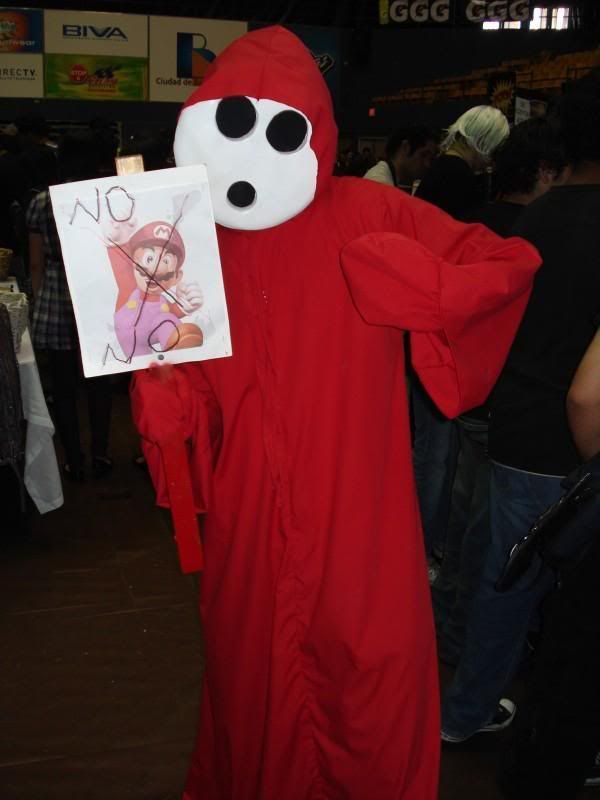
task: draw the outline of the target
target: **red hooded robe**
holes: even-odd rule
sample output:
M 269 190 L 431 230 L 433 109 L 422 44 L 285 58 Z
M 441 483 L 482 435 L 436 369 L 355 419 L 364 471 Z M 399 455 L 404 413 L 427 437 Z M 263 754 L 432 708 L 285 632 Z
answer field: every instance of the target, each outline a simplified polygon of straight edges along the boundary
M 246 231 L 217 226 L 233 343 L 233 358 L 180 366 L 166 382 L 149 373 L 138 373 L 133 391 L 134 411 L 161 505 L 169 504 L 159 446 L 175 435 L 187 439 L 196 509 L 204 516 L 205 565 L 200 602 L 206 645 L 206 669 L 200 728 L 186 787 L 185 800 L 433 800 L 437 795 L 439 746 L 438 676 L 425 556 L 412 470 L 402 332 L 410 331 L 413 366 L 440 409 L 450 417 L 483 402 L 497 377 L 526 304 L 538 257 L 533 247 L 518 239 L 502 240 L 480 225 L 462 225 L 437 209 L 398 190 L 366 180 L 330 177 L 337 137 L 329 95 L 310 54 L 292 34 L 278 27 L 242 36 L 222 54 L 188 104 L 236 95 L 275 100 L 302 111 L 313 125 L 310 144 L 318 159 L 316 198 L 300 213 L 276 227 Z

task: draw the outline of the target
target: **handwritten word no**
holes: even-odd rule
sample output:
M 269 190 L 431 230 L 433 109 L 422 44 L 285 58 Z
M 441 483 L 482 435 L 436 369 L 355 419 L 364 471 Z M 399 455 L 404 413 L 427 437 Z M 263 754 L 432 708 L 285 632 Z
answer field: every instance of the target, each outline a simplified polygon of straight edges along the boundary
M 105 208 L 111 218 L 117 222 L 124 222 L 131 219 L 135 210 L 135 198 L 130 195 L 123 187 L 117 186 L 113 186 L 101 196 L 99 189 L 95 187 L 95 203 L 92 201 L 91 207 L 86 206 L 79 198 L 76 200 L 70 220 L 70 224 L 72 225 L 79 209 L 99 223 L 102 213 L 102 209 Z

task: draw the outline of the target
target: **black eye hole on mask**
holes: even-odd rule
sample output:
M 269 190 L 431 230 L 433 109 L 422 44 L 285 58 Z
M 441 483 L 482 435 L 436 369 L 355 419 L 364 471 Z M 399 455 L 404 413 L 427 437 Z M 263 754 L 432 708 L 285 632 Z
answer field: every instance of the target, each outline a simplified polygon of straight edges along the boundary
M 216 113 L 216 121 L 218 129 L 226 138 L 237 139 L 241 138 L 250 132 L 254 127 L 256 123 L 256 111 L 254 106 L 248 98 L 243 96 L 235 96 L 222 99 L 218 105 Z
M 273 148 L 279 152 L 286 153 L 292 152 L 298 150 L 304 142 L 307 136 L 308 126 L 304 117 L 296 111 L 286 110 L 275 115 L 267 127 L 266 134 L 267 139 Z

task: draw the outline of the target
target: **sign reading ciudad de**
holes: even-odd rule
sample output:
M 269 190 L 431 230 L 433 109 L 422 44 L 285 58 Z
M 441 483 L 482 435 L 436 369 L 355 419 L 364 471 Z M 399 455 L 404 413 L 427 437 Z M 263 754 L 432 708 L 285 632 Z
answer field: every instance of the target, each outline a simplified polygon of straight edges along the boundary
M 201 83 L 206 70 L 214 58 L 230 43 L 248 31 L 247 22 L 226 21 L 188 18 L 152 16 L 150 21 L 149 97 L 150 101 L 179 102 L 185 101 L 194 88 Z
M 382 25 L 390 24 L 407 26 L 432 25 L 480 25 L 485 21 L 522 22 L 530 20 L 530 0 L 379 0 L 379 18 Z
M 45 10 L 44 15 L 44 24 L 45 52 L 52 54 L 69 54 L 123 56 L 148 58 L 148 17 L 144 15 L 62 10 Z

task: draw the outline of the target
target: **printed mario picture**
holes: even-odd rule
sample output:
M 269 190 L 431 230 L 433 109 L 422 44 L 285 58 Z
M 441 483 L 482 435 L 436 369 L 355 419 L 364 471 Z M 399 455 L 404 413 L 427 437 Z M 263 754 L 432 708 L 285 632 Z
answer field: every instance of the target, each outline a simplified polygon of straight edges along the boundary
M 57 184 L 49 188 L 78 335 L 85 377 L 135 371 L 159 364 L 177 364 L 231 357 L 232 351 L 228 311 L 216 229 L 206 169 L 202 164 Z
M 121 222 L 111 220 L 106 235 L 109 257 L 118 289 L 114 318 L 115 333 L 125 359 L 173 350 L 202 346 L 204 338 L 202 330 L 197 323 L 182 320 L 201 308 L 204 301 L 203 294 L 197 282 L 184 282 L 183 270 L 186 254 L 185 244 L 179 231 L 170 223 L 159 220 L 148 223 L 132 233 L 136 225 L 135 221 Z

